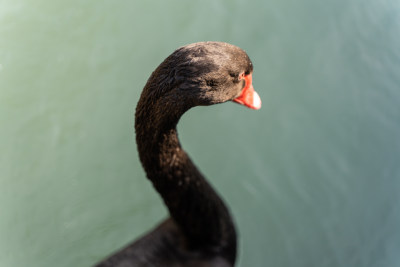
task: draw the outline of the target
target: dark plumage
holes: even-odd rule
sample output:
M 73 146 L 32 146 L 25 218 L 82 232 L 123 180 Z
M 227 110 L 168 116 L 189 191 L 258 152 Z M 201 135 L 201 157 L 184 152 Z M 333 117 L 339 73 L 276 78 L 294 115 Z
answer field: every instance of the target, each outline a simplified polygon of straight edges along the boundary
M 233 100 L 241 95 L 249 76 L 251 84 L 252 63 L 246 53 L 238 47 L 226 43 L 214 42 L 203 42 L 192 44 L 179 48 L 163 61 L 152 74 L 144 88 L 136 109 L 135 125 L 137 142 L 140 159 L 149 179 L 163 199 L 171 216 L 151 232 L 96 266 L 100 267 L 109 266 L 129 267 L 127 266 L 166 267 L 190 266 L 195 267 L 215 266 L 222 267 L 234 266 L 236 255 L 236 231 L 228 209 L 190 159 L 179 143 L 176 126 L 183 113 L 194 106 L 215 104 Z

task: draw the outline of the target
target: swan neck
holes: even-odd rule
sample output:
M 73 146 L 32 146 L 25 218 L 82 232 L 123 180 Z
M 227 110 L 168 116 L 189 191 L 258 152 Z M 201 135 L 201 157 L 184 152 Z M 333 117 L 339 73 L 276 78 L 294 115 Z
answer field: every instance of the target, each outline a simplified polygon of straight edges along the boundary
M 180 117 L 189 108 L 176 108 L 166 107 L 165 102 L 161 105 L 157 105 L 158 101 L 148 102 L 143 96 L 137 105 L 135 125 L 137 145 L 140 159 L 147 175 L 164 201 L 172 218 L 180 228 L 187 239 L 188 246 L 194 248 L 205 247 L 218 253 L 224 254 L 231 262 L 235 262 L 236 252 L 236 231 L 229 212 L 222 200 L 202 175 L 182 148 L 178 138 L 176 127 Z

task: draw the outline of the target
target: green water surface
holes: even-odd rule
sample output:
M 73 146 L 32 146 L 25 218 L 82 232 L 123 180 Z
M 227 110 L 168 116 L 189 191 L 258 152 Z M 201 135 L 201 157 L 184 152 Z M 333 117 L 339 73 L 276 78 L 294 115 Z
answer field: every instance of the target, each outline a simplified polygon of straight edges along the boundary
M 212 40 L 229 42 L 246 49 L 254 64 L 253 84 L 264 102 L 261 111 L 253 111 L 232 103 L 193 109 L 182 118 L 178 128 L 182 144 L 202 171 L 221 194 L 232 211 L 240 234 L 238 267 L 400 267 L 400 2 L 396 0 L 302 0 L 235 0 L 155 1 L 58 1 L 42 0 L 30 1 L 2 0 L 0 4 L 0 267 L 85 267 L 93 264 L 152 228 L 167 215 L 165 207 L 147 180 L 138 160 L 133 129 L 134 109 L 142 88 L 153 69 L 177 47 L 197 41 Z

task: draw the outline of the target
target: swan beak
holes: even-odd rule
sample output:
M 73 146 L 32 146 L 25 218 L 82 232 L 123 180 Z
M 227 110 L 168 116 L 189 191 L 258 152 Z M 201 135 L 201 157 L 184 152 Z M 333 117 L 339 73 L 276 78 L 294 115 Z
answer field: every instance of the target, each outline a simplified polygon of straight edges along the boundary
M 249 108 L 257 110 L 261 108 L 262 103 L 260 98 L 258 94 L 254 89 L 252 83 L 252 78 L 251 74 L 248 75 L 244 77 L 244 78 L 246 82 L 245 86 L 240 95 L 240 96 L 232 100 L 235 102 L 245 106 Z

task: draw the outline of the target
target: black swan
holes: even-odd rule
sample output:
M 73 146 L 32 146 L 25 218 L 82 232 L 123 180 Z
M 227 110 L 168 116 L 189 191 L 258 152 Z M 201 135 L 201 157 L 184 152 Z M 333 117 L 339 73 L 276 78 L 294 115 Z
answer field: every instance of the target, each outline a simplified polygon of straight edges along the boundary
M 216 104 L 232 100 L 253 109 L 259 109 L 262 101 L 252 87 L 252 76 L 253 66 L 248 56 L 242 49 L 230 44 L 219 42 L 199 42 L 179 48 L 163 61 L 152 74 L 145 85 L 136 109 L 135 121 L 136 139 L 140 159 L 148 178 L 163 199 L 171 216 L 149 233 L 97 265 L 97 267 L 111 266 L 116 267 L 179 267 L 183 266 L 200 267 L 225 267 L 234 266 L 236 257 L 236 231 L 227 207 L 192 162 L 179 143 L 176 126 L 181 116 L 192 107 Z

